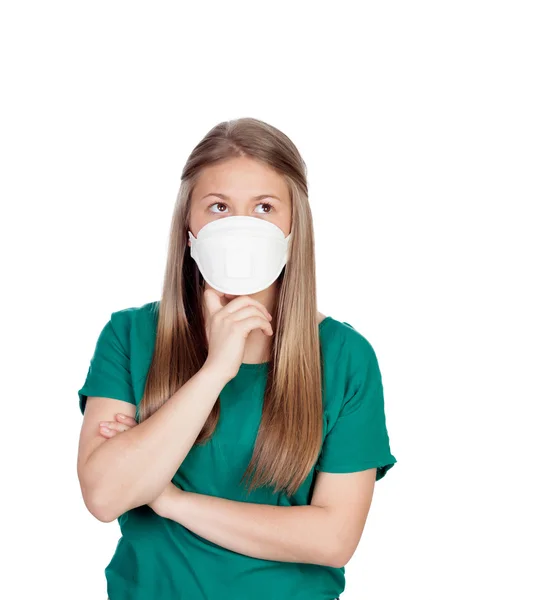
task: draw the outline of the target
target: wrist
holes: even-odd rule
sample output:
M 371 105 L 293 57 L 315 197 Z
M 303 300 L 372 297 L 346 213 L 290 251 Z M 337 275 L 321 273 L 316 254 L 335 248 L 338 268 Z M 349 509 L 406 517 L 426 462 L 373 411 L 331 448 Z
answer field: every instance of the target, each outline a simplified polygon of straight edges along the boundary
M 229 382 L 231 378 L 229 377 L 219 369 L 206 361 L 200 370 L 199 370 L 198 374 L 215 384 L 221 389 Z
M 169 484 L 165 490 L 157 499 L 154 508 L 155 512 L 161 517 L 169 519 L 173 519 L 173 515 L 175 514 L 176 504 L 179 499 L 182 491 L 172 484 Z
M 176 521 L 180 520 L 183 524 L 183 517 L 187 515 L 187 503 L 190 493 L 177 488 L 171 492 L 173 493 L 168 494 L 158 508 L 158 514 L 164 518 Z

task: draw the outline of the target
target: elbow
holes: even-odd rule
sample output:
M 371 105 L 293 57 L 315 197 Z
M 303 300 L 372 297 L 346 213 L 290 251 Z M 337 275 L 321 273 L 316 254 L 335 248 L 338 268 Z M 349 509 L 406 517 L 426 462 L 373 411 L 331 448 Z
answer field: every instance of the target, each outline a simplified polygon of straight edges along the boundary
M 128 498 L 124 498 L 119 492 L 101 490 L 98 486 L 87 488 L 82 488 L 82 494 L 86 507 L 91 514 L 98 520 L 105 523 L 109 523 L 117 519 L 126 512 L 147 503 L 142 501 L 138 502 L 133 502 Z
M 89 512 L 98 520 L 102 522 L 107 523 L 114 521 L 118 516 L 109 503 L 97 496 L 84 494 L 84 502 Z
M 119 516 L 115 512 L 112 503 L 108 502 L 105 494 L 101 494 L 97 484 L 95 485 L 80 474 L 79 479 L 83 500 L 88 511 L 98 520 L 106 523 L 111 522 Z
M 346 531 L 339 532 L 338 529 L 328 544 L 329 552 L 327 557 L 327 566 L 334 568 L 344 568 L 351 559 L 356 549 L 359 542 L 359 537 L 349 536 Z
M 330 556 L 327 562 L 327 566 L 338 569 L 343 568 L 347 564 L 348 560 L 345 559 L 343 554 L 339 550 Z
M 354 552 L 352 549 L 348 550 L 344 548 L 340 547 L 329 557 L 328 566 L 339 569 L 345 567 L 352 557 Z
M 95 509 L 94 511 L 90 510 L 91 514 L 100 521 L 104 523 L 109 523 L 117 519 L 119 515 L 116 515 L 112 512 L 107 511 L 102 509 Z
M 337 543 L 332 544 L 326 544 L 326 550 L 322 544 L 315 551 L 319 557 L 315 556 L 315 562 L 320 565 L 332 568 L 343 568 L 348 561 L 345 558 L 345 554 L 342 547 Z
M 114 503 L 107 498 L 107 494 L 103 493 L 99 481 L 94 481 L 91 476 L 89 471 L 83 468 L 78 468 L 78 478 L 81 490 L 83 500 L 88 511 L 98 520 L 102 522 L 107 523 L 114 521 L 120 515 L 115 510 Z

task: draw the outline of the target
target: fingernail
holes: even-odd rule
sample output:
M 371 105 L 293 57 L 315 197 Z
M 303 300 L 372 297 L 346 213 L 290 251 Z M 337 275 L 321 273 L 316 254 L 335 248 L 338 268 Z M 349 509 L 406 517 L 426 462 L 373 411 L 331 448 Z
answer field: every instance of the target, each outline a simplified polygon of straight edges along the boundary
M 108 422 L 100 422 L 100 425 L 103 426 L 107 426 L 108 424 Z

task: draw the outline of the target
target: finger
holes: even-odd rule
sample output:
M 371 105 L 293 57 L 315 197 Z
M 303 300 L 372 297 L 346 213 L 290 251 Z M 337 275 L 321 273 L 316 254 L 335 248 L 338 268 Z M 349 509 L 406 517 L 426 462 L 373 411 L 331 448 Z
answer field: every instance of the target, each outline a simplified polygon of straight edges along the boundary
M 118 434 L 118 432 L 108 428 L 109 427 L 101 426 L 100 429 L 100 434 L 105 437 L 107 438 L 111 438 Z
M 270 336 L 274 334 L 270 323 L 263 317 L 254 316 L 252 317 L 248 317 L 242 320 L 236 322 L 243 330 L 246 337 L 253 329 L 259 328 L 263 330 L 263 332 Z
M 254 306 L 270 318 L 272 318 L 272 315 L 263 303 L 260 302 L 249 296 L 243 295 L 245 296 L 239 296 L 230 301 L 226 306 L 223 311 L 224 314 L 231 314 L 236 311 L 247 306 Z
M 132 417 L 124 414 L 119 413 L 117 414 L 116 415 L 116 419 L 120 422 L 131 427 L 137 425 L 137 421 Z
M 252 316 L 262 316 L 266 319 L 268 319 L 267 312 L 263 312 L 258 306 L 252 305 L 247 306 L 239 309 L 229 314 L 229 318 L 234 321 L 238 321 L 246 318 Z
M 127 425 L 120 423 L 112 421 L 104 421 L 99 423 L 100 427 L 104 427 L 113 430 L 117 432 L 122 432 L 130 428 Z
M 203 297 L 204 303 L 207 313 L 207 317 L 209 317 L 223 308 L 224 304 L 222 300 L 223 296 L 223 293 L 218 291 L 211 288 L 206 288 L 203 293 Z

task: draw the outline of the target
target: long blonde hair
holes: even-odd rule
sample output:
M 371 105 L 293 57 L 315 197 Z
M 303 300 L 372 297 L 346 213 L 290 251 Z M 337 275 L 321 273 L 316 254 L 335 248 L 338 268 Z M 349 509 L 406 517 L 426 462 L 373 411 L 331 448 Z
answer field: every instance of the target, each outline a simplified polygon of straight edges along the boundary
M 323 436 L 322 365 L 317 312 L 313 222 L 308 197 L 306 165 L 292 141 L 275 127 L 254 118 L 241 118 L 220 123 L 211 129 L 192 151 L 182 172 L 180 186 L 172 218 L 167 261 L 161 301 L 158 305 L 158 319 L 155 348 L 139 410 L 139 422 L 148 418 L 191 377 L 203 366 L 208 354 L 208 347 L 202 309 L 203 280 L 187 244 L 192 190 L 203 168 L 236 157 L 248 157 L 265 163 L 284 177 L 290 192 L 292 208 L 292 237 L 288 262 L 277 281 L 277 300 L 273 323 L 272 345 L 261 421 L 253 455 L 242 480 L 253 476 L 248 491 L 263 485 L 275 485 L 275 492 L 281 489 L 291 496 L 308 476 L 319 455 Z M 216 402 L 195 443 L 205 443 L 214 433 L 220 414 L 220 397 Z

